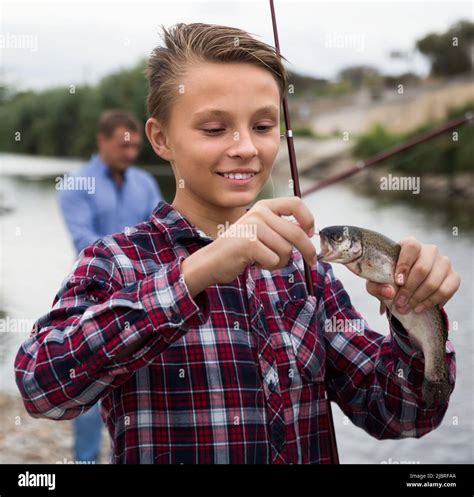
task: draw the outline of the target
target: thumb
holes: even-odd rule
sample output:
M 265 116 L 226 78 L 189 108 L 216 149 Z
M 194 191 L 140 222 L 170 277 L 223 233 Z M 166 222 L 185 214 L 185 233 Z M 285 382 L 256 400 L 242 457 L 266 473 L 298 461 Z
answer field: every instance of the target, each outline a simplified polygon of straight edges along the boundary
M 367 281 L 366 286 L 368 293 L 378 298 L 382 298 L 389 299 L 393 298 L 395 295 L 395 291 L 393 287 L 387 284 L 382 284 L 370 281 Z

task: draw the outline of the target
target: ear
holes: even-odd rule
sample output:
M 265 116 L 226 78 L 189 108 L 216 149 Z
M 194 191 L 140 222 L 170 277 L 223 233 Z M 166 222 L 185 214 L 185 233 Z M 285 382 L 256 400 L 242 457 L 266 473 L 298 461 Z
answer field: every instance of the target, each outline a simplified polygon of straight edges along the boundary
M 173 155 L 171 150 L 168 145 L 168 140 L 163 127 L 155 118 L 149 118 L 145 125 L 145 129 L 146 135 L 152 147 L 156 154 L 165 160 L 169 161 L 173 159 Z

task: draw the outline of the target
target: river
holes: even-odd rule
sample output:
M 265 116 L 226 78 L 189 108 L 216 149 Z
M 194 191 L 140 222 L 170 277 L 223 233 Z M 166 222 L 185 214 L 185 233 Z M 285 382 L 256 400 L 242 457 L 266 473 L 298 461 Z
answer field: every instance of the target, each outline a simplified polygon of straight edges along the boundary
M 388 440 L 378 441 L 347 421 L 338 407 L 333 404 L 334 421 L 341 463 L 474 463 L 473 450 L 473 302 L 473 252 L 474 232 L 464 228 L 454 237 L 452 227 L 466 224 L 457 221 L 455 209 L 450 223 L 438 223 L 439 213 L 435 204 L 430 212 L 400 201 L 382 202 L 376 198 L 356 193 L 346 185 L 340 184 L 308 196 L 305 201 L 315 216 L 317 229 L 334 224 L 350 224 L 377 230 L 396 240 L 412 234 L 422 242 L 436 244 L 442 253 L 449 256 L 455 269 L 462 277 L 461 288 L 446 308 L 452 327 L 450 337 L 457 351 L 457 382 L 448 410 L 440 427 L 420 439 Z M 75 255 L 58 208 L 54 178 L 77 167 L 79 161 L 7 155 L 1 155 L 0 160 L 0 207 L 11 207 L 11 211 L 0 215 L 0 311 L 5 319 L 19 328 L 18 332 L 0 333 L 0 392 L 16 392 L 12 364 L 19 345 L 27 336 L 34 321 L 49 310 L 56 292 L 71 268 Z M 378 301 L 366 292 L 365 283 L 340 265 L 333 265 L 335 274 L 341 279 L 354 305 L 366 319 L 372 328 L 385 335 L 388 331 L 386 318 L 378 314 Z M 166 168 L 161 168 L 157 178 L 168 202 L 172 200 L 174 182 Z M 285 182 L 275 175 L 274 180 L 261 195 L 286 195 Z M 303 181 L 302 188 L 310 186 Z

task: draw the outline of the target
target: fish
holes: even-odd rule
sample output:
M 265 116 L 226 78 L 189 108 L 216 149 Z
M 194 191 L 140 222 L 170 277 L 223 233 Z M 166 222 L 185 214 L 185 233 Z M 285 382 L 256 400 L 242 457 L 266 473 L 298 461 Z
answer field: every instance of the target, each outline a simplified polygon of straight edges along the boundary
M 359 227 L 338 225 L 326 227 L 319 231 L 321 250 L 317 257 L 319 261 L 339 263 L 345 266 L 352 272 L 360 277 L 373 282 L 391 285 L 397 293 L 399 286 L 396 282 L 394 273 L 400 252 L 401 246 L 389 238 L 375 231 Z M 449 382 L 448 368 L 445 356 L 448 334 L 440 308 L 435 306 L 418 313 L 411 311 L 405 314 L 399 313 L 392 299 L 379 298 L 380 302 L 380 314 L 386 312 L 388 316 L 393 315 L 403 326 L 407 332 L 410 342 L 414 348 L 422 351 L 424 358 L 424 377 L 422 387 L 423 400 L 428 407 L 432 407 L 435 403 L 448 401 L 452 388 Z

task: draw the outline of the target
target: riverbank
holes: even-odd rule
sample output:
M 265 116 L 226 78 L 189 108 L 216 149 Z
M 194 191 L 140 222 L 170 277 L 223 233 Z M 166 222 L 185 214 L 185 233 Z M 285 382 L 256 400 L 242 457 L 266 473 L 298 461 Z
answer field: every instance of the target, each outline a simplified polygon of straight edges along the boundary
M 474 232 L 474 219 L 471 214 L 474 208 L 474 174 L 466 173 L 451 178 L 443 175 L 425 174 L 421 176 L 411 176 L 381 164 L 376 166 L 362 170 L 351 176 L 318 192 L 319 197 L 323 191 L 333 191 L 340 186 L 347 187 L 361 198 L 370 199 L 377 207 L 382 209 L 388 206 L 408 206 L 424 217 L 427 225 L 431 224 L 452 230 L 454 226 L 463 232 Z M 357 162 L 347 154 L 335 160 L 322 163 L 311 169 L 301 176 L 303 193 L 319 182 L 352 169 Z
M 56 464 L 73 463 L 73 434 L 71 421 L 57 421 L 32 418 L 26 411 L 20 397 L 12 394 L 0 393 L 0 464 Z M 108 463 L 109 446 L 108 441 L 108 434 L 104 428 L 102 434 L 102 445 L 99 463 Z
M 468 172 L 458 173 L 454 175 L 428 173 L 420 175 L 397 170 L 383 164 L 379 164 L 372 167 L 366 168 L 348 178 L 342 182 L 348 184 L 358 192 L 381 193 L 394 196 L 420 195 L 424 198 L 441 198 L 445 200 L 452 199 L 474 201 L 474 173 Z M 352 156 L 348 151 L 330 161 L 330 159 L 307 168 L 303 175 L 315 181 L 326 179 L 351 169 L 357 164 L 358 160 Z
M 453 176 L 435 174 L 411 175 L 400 171 L 396 171 L 389 167 L 375 166 L 365 171 L 355 175 L 349 180 L 350 184 L 355 188 L 361 191 L 381 192 L 396 195 L 401 194 L 405 195 L 409 194 L 433 197 L 474 199 L 474 173 L 464 173 Z

